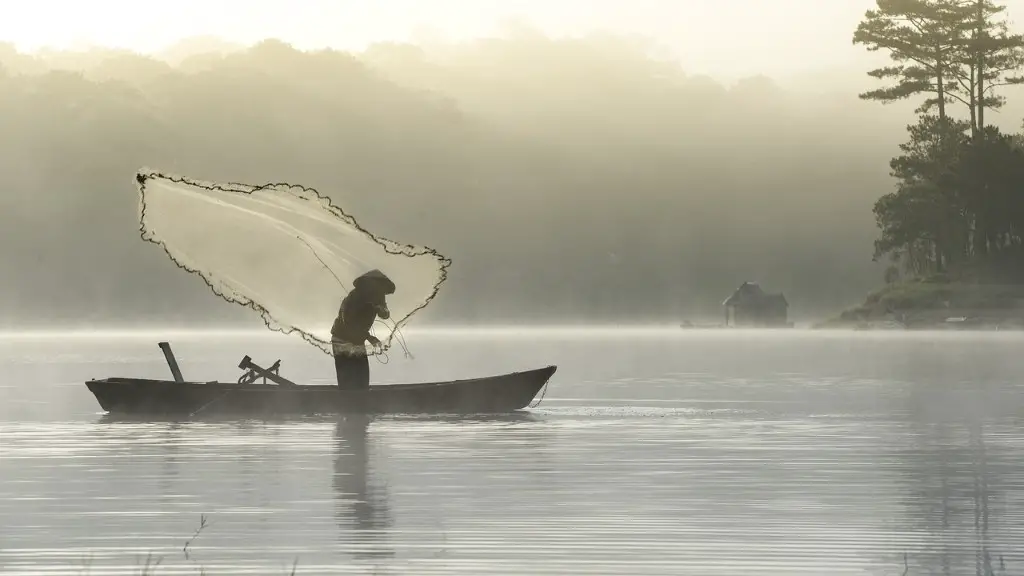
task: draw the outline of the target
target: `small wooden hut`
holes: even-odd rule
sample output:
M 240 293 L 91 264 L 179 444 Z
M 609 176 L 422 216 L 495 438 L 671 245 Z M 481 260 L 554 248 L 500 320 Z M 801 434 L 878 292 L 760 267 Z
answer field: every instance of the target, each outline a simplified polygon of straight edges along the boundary
M 732 295 L 723 302 L 726 326 L 749 327 L 787 327 L 792 326 L 788 321 L 788 303 L 782 293 L 765 293 L 756 282 L 744 282 Z

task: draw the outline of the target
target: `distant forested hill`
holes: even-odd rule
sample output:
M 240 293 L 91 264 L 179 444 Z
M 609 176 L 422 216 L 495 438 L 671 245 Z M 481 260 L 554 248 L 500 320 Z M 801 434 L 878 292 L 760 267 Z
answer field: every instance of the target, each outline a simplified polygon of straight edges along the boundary
M 401 241 L 432 246 L 454 259 L 449 282 L 430 315 L 438 321 L 637 321 L 718 315 L 718 303 L 744 279 L 787 293 L 795 316 L 824 313 L 855 301 L 880 282 L 881 270 L 871 262 L 874 200 L 892 188 L 886 164 L 904 135 L 903 109 L 859 102 L 855 93 L 818 90 L 797 94 L 761 77 L 726 87 L 646 56 L 639 48 L 612 36 L 560 41 L 530 35 L 428 50 L 412 46 L 380 45 L 363 53 L 301 52 L 275 40 L 247 48 L 177 56 L 177 65 L 124 52 L 30 56 L 0 46 L 0 259 L 0 316 L 10 324 L 73 322 L 118 324 L 188 319 L 203 323 L 249 318 L 245 311 L 214 299 L 201 281 L 176 269 L 156 247 L 138 239 L 134 170 L 145 165 L 202 179 L 250 182 L 293 181 L 329 194 L 374 230 Z

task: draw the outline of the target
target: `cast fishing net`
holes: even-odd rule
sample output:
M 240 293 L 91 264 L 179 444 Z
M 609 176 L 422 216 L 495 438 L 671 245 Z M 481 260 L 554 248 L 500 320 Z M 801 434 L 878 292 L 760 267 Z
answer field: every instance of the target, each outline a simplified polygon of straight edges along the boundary
M 391 319 L 376 321 L 373 333 L 381 342 L 380 348 L 366 345 L 368 355 L 387 352 L 401 327 L 436 296 L 451 261 L 430 248 L 402 244 L 370 233 L 351 216 L 311 188 L 285 183 L 256 186 L 234 183 L 204 182 L 144 169 L 135 176 L 140 195 L 140 228 L 143 239 L 160 245 L 178 266 L 201 277 L 215 293 L 228 301 L 250 307 L 260 313 L 268 329 L 297 334 L 326 353 L 332 353 L 330 329 L 342 302 L 357 277 L 376 268 L 388 276 L 398 288 L 387 299 Z

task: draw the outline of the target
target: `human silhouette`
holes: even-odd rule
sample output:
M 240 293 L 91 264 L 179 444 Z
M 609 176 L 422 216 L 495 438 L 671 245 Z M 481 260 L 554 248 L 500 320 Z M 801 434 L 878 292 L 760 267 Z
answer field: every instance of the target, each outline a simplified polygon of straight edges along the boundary
M 368 342 L 375 347 L 380 345 L 380 341 L 369 332 L 377 318 L 387 319 L 391 316 L 386 301 L 386 296 L 395 293 L 396 285 L 380 270 L 374 269 L 360 276 L 353 281 L 353 288 L 342 301 L 331 331 L 333 352 L 338 386 L 343 389 L 356 390 L 368 390 L 370 381 L 368 354 L 364 343 Z

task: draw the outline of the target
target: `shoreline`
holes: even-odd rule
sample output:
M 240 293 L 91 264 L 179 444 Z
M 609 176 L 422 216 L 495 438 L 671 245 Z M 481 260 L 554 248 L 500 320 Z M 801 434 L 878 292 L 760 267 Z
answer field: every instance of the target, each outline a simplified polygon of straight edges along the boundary
M 964 331 L 983 332 L 1024 330 L 1024 284 L 994 284 L 965 281 L 945 281 L 926 278 L 891 284 L 866 296 L 863 303 L 843 311 L 837 316 L 819 321 L 812 325 L 814 329 L 937 331 Z

